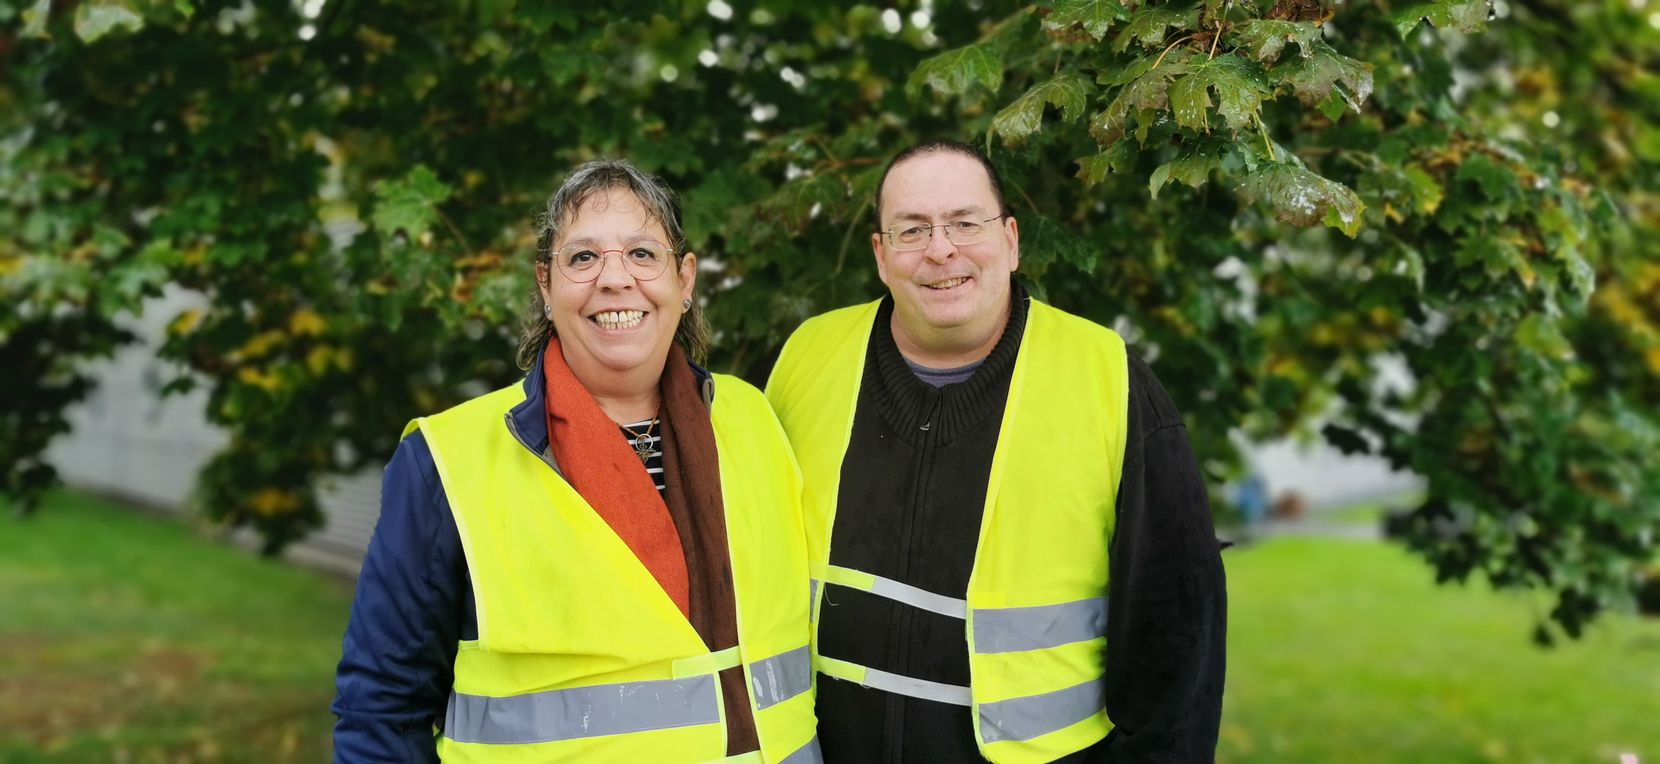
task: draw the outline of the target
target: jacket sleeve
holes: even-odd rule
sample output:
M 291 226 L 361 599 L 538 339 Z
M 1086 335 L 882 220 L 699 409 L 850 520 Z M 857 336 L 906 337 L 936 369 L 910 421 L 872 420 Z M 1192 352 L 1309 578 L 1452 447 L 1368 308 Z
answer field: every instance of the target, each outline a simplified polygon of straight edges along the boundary
M 435 725 L 441 724 L 453 680 L 453 664 L 462 629 L 466 570 L 459 537 L 428 446 L 418 431 L 403 440 L 384 474 L 380 515 L 360 573 L 337 674 L 337 696 L 331 710 L 339 717 L 334 732 L 335 762 L 436 762 Z
M 1130 358 L 1130 415 L 1114 533 L 1111 541 L 1108 627 L 1104 687 L 1108 715 L 1116 727 L 1087 757 L 1092 762 L 1214 762 L 1225 675 L 1226 596 L 1224 574 L 1203 479 L 1178 412 L 1145 362 Z

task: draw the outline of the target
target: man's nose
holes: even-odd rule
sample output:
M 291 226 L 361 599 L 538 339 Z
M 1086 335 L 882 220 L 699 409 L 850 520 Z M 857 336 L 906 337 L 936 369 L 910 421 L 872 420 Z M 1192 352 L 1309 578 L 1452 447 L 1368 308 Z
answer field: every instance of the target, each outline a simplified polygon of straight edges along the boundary
M 929 232 L 930 238 L 922 253 L 926 258 L 937 263 L 943 263 L 956 253 L 956 246 L 947 235 L 947 228 L 943 226 L 935 226 Z

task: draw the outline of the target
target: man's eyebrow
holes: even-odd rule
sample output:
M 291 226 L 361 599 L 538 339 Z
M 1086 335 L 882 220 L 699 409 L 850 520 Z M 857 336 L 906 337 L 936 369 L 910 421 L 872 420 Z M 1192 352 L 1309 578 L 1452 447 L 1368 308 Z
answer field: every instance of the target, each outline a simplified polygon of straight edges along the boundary
M 952 210 L 944 214 L 944 220 L 949 221 L 984 212 L 984 208 L 978 205 L 969 206 Z M 931 222 L 931 218 L 918 212 L 902 211 L 895 214 L 895 220 L 908 220 L 921 221 L 925 223 Z

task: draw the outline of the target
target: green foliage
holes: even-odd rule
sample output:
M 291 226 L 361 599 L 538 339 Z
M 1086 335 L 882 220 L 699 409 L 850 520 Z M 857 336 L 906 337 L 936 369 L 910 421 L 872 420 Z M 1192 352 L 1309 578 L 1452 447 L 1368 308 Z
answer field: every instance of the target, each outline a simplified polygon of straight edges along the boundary
M 24 495 L 50 479 L 37 457 L 87 383 L 69 384 L 80 363 L 121 341 L 115 322 L 169 283 L 201 293 L 206 307 L 175 318 L 161 353 L 181 370 L 175 386 L 206 385 L 210 415 L 232 438 L 203 474 L 199 501 L 210 517 L 260 528 L 274 549 L 318 524 L 317 479 L 385 460 L 404 421 L 516 376 L 508 358 L 529 288 L 533 212 L 572 164 L 597 155 L 627 155 L 683 190 L 719 367 L 753 375 L 803 317 L 881 293 L 868 252 L 874 189 L 886 157 L 913 140 L 946 135 L 980 142 L 1002 169 L 1022 237 L 1022 272 L 1038 295 L 1103 323 L 1120 326 L 1188 413 L 1189 431 L 1214 484 L 1237 473 L 1236 437 L 1321 436 L 1424 475 L 1430 488 L 1408 540 L 1446 578 L 1552 591 L 1555 623 L 1572 635 L 1600 610 L 1625 607 L 1660 522 L 1660 471 L 1641 467 L 1660 443 L 1660 202 L 1651 186 L 1660 158 L 1660 35 L 1625 1 L 1513 0 L 1489 23 L 1487 3 L 1275 0 L 1001 2 L 896 14 L 863 5 L 768 3 L 715 17 L 704 3 L 597 7 L 497 1 L 455 6 L 336 2 L 255 8 L 217 3 L 0 3 L 0 289 L 0 348 L 31 381 L 5 408 L 6 490 Z M 1383 365 L 1405 370 L 1409 385 L 1381 383 Z

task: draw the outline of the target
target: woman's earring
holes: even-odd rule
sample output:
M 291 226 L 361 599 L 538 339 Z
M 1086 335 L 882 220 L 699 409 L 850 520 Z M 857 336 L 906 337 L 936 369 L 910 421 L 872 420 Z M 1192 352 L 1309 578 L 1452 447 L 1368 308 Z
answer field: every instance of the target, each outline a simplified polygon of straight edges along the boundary
M 545 303 L 544 308 L 544 315 L 546 319 L 551 321 L 552 315 L 552 310 L 551 305 Z
M 693 302 L 691 299 L 685 299 L 682 304 L 683 311 L 688 311 L 691 309 Z

